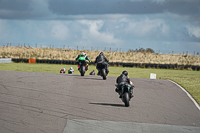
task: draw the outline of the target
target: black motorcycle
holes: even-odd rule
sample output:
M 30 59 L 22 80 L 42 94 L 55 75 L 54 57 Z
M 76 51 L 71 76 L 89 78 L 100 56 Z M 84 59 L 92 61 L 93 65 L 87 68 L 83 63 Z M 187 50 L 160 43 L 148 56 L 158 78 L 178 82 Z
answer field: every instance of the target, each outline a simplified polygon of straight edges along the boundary
M 98 64 L 97 68 L 98 66 L 100 76 L 104 77 L 103 78 L 103 80 L 106 80 L 106 77 L 108 73 L 106 71 L 106 65 L 104 64 Z
M 84 75 L 88 68 L 86 60 L 79 60 L 78 69 L 81 74 L 81 76 L 85 76 Z
M 130 106 L 129 102 L 131 98 L 130 87 L 132 86 L 128 84 L 122 84 L 121 86 L 120 84 L 121 90 L 121 98 L 124 103 L 125 103 L 125 107 L 129 107 Z

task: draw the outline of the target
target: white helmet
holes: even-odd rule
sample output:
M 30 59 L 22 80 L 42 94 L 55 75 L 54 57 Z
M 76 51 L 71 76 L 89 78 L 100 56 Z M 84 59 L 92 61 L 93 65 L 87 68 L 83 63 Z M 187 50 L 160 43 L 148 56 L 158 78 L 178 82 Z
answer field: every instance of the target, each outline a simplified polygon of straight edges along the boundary
M 82 51 L 82 55 L 86 55 L 86 54 L 85 50 L 83 53 Z

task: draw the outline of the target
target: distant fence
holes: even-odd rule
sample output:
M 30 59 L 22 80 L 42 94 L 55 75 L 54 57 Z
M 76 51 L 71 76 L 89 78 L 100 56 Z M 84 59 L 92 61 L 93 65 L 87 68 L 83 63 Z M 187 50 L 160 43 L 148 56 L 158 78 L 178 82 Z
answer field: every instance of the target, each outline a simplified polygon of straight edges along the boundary
M 111 47 L 100 47 L 86 46 L 88 47 L 80 46 L 72 46 L 62 45 L 64 46 L 59 46 L 59 49 L 67 49 L 82 50 L 97 51 L 101 51 L 118 52 L 126 52 L 124 51 L 128 52 L 129 48 L 125 48 Z M 8 43 L 2 46 L 5 47 L 17 47 L 34 48 L 48 48 L 52 49 L 57 48 L 53 46 L 55 45 L 50 44 L 47 46 L 48 45 L 36 44 L 32 44 L 32 46 L 29 44 L 23 43 L 25 44 L 15 43 Z M 169 53 L 170 52 L 166 52 L 166 54 L 176 54 L 174 53 L 178 54 L 189 55 L 189 54 L 191 55 L 195 55 L 199 56 L 200 54 L 199 52 L 191 51 L 190 52 L 188 51 L 184 52 L 186 51 L 181 52 L 180 50 L 178 51 L 174 51 L 174 50 Z M 160 50 L 156 50 L 153 52 L 160 54 L 161 54 Z M 0 45 L 2 45 L 1 43 Z
M 81 50 L 96 51 L 108 51 L 112 52 L 110 51 L 122 52 L 122 49 L 120 48 L 114 48 L 108 47 L 110 48 L 106 47 L 100 47 L 86 46 L 88 47 L 80 46 L 70 46 L 62 45 L 64 46 L 59 46 L 59 48 L 57 47 L 58 49 L 66 49 Z M 3 45 L 3 47 L 19 47 L 23 48 L 21 47 L 28 48 L 48 48 L 52 49 L 57 48 L 53 46 L 55 45 L 51 45 L 51 44 L 48 46 L 40 44 L 41 45 L 35 44 L 35 47 L 32 47 L 29 43 L 28 46 L 25 42 L 22 46 L 20 43 L 18 44 L 15 43 L 14 45 L 11 43 L 7 43 L 7 45 Z
M 181 70 L 188 69 L 199 71 L 200 71 L 200 66 L 186 65 L 169 64 L 156 64 L 140 63 L 125 63 L 113 62 L 109 62 L 109 65 L 112 66 L 130 67 L 145 68 L 150 68 L 167 69 L 177 69 Z M 41 63 L 58 64 L 69 64 L 73 65 L 77 64 L 76 61 L 62 60 L 52 60 L 40 59 L 36 59 L 36 63 Z M 23 63 L 28 63 L 29 61 L 29 59 L 18 59 L 12 58 L 12 61 L 18 63 L 22 62 Z M 94 61 L 89 64 L 95 65 Z

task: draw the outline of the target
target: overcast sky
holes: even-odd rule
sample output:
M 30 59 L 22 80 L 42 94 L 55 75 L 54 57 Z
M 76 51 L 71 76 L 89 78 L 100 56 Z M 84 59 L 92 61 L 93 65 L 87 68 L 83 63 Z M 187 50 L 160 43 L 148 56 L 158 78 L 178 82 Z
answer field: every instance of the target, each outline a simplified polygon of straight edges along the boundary
M 76 47 L 88 49 L 99 47 L 100 50 L 112 48 L 114 50 L 121 48 L 124 52 L 129 49 L 148 48 L 152 48 L 155 52 L 168 53 L 175 51 L 175 53 L 181 53 L 184 51 L 195 52 L 200 52 L 200 0 L 0 0 L 0 46 L 6 45 L 7 43 L 11 43 L 16 46 L 19 44 L 30 44 L 34 47 L 36 43 L 39 45 L 48 46 L 53 45 L 62 48 L 65 44 L 65 47 L 76 48 Z

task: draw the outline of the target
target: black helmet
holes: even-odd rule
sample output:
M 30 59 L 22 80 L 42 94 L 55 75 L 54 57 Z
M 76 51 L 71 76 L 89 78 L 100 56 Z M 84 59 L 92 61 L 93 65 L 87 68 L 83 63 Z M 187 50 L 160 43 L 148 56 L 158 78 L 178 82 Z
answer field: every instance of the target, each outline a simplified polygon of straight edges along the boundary
M 99 55 L 104 55 L 102 51 Z
M 124 74 L 126 77 L 128 74 L 128 72 L 126 70 L 121 73 Z

